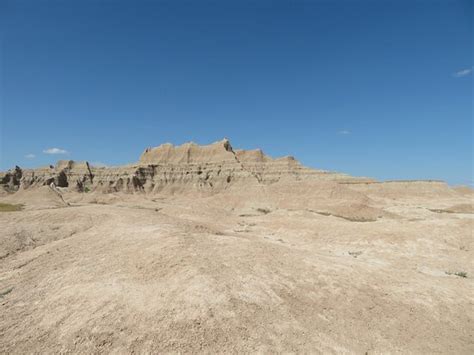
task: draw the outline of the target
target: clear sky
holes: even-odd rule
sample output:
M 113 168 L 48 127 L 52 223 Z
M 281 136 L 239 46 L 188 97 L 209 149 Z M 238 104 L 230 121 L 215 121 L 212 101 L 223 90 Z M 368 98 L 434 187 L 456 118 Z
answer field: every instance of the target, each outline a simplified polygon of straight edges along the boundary
M 167 142 L 179 144 L 189 141 L 205 144 L 228 137 L 236 148 L 261 148 L 270 156 L 293 155 L 307 166 L 384 179 L 443 179 L 452 184 L 473 183 L 473 64 L 472 1 L 402 1 L 289 1 L 246 0 L 224 1 L 203 1 L 0 0 L 1 50 L 1 85 L 0 170 L 15 166 L 32 167 L 53 163 L 59 159 L 75 159 L 114 165 L 135 162 L 145 148 Z

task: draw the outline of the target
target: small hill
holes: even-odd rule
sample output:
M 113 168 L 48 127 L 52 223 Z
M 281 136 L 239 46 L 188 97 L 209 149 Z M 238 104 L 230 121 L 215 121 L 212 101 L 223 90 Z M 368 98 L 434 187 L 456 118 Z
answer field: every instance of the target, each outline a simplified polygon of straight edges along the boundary
M 49 186 L 41 186 L 37 188 L 27 189 L 21 189 L 15 193 L 2 198 L 2 202 L 5 202 L 15 204 L 20 204 L 25 206 L 25 209 L 35 209 L 54 208 L 65 207 L 69 205 L 65 202 L 59 190 L 52 188 Z

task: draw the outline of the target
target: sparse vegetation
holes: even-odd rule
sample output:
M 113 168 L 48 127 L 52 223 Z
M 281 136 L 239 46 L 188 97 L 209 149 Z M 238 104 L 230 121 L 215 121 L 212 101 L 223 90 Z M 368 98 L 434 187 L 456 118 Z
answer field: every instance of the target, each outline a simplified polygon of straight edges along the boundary
M 353 257 L 356 258 L 363 253 L 361 252 L 363 251 L 357 251 L 353 252 L 349 251 L 348 254 Z
M 271 211 L 270 209 L 266 208 L 257 208 L 256 210 L 261 213 L 266 214 L 270 213 Z
M 453 272 L 449 271 L 444 272 L 448 275 L 453 275 L 463 278 L 467 278 L 467 273 L 463 271 L 461 271 Z
M 23 205 L 17 204 L 0 203 L 0 212 L 9 212 L 20 211 L 23 209 Z
M 86 188 L 85 186 L 84 191 L 86 193 L 90 192 L 90 190 L 87 186 Z

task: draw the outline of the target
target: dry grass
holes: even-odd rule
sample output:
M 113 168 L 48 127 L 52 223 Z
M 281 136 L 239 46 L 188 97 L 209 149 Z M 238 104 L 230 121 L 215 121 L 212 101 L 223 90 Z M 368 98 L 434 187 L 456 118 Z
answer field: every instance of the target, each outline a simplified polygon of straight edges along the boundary
M 20 211 L 23 209 L 23 205 L 16 204 L 0 203 L 0 212 L 9 212 Z

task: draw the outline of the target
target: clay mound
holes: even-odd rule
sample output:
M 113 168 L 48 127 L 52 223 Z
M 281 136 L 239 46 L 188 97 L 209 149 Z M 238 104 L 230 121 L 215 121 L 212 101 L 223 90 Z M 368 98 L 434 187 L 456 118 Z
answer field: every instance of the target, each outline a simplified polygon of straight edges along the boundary
M 455 197 L 459 195 L 444 182 L 440 181 L 425 180 L 427 181 L 390 181 L 382 182 L 350 183 L 345 184 L 352 189 L 365 193 L 369 196 L 394 199 L 420 197 L 424 198 L 443 197 Z
M 201 146 L 191 142 L 178 146 L 167 143 L 154 148 L 147 148 L 141 156 L 139 162 L 141 164 L 178 164 L 183 163 L 187 164 L 194 163 L 230 162 L 235 162 L 235 156 L 228 140 L 224 138 L 224 140 L 208 145 Z
M 384 216 L 389 216 L 380 209 L 372 207 L 362 204 L 343 204 L 345 205 L 328 206 L 313 212 L 327 216 L 332 216 L 344 219 L 353 222 L 373 222 Z
M 56 208 L 65 207 L 69 204 L 65 202 L 59 190 L 52 188 L 48 186 L 40 186 L 42 187 L 27 189 L 21 189 L 17 192 L 1 199 L 2 202 L 10 203 L 15 204 L 21 204 L 25 206 L 25 209 L 33 209 Z
M 381 210 L 370 207 L 372 200 L 364 194 L 337 183 L 326 181 L 317 182 L 313 181 L 296 181 L 291 182 L 280 182 L 269 185 L 262 185 L 256 184 L 243 187 L 236 185 L 225 192 L 209 198 L 208 201 L 217 206 L 222 206 L 229 211 L 234 211 L 238 214 L 249 214 L 249 211 L 261 211 L 265 210 L 272 211 L 279 209 L 300 211 L 333 211 L 342 215 L 350 216 L 352 210 L 360 210 L 360 213 L 367 217 L 360 218 L 372 219 L 383 215 Z M 360 206 L 368 206 L 364 210 Z M 328 208 L 334 208 L 334 210 L 328 210 Z M 344 208 L 340 206 L 349 206 Z
M 474 189 L 468 186 L 455 186 L 457 187 L 453 187 L 453 191 L 454 190 L 460 194 L 462 195 L 469 196 L 474 196 Z
M 33 249 L 51 242 L 71 237 L 103 222 L 103 219 L 93 217 L 83 214 L 76 209 L 70 208 L 57 208 L 31 209 L 27 211 L 0 215 L 2 225 L 0 243 L 0 260 L 5 257 L 20 252 Z
M 371 203 L 371 199 L 363 193 L 354 190 L 344 185 L 329 181 L 307 181 L 290 182 L 286 181 L 273 184 L 268 187 L 268 192 L 271 196 L 272 200 L 278 205 L 288 209 L 312 209 L 322 205 L 345 203 L 354 203 L 366 205 Z
M 442 213 L 457 213 L 470 214 L 474 214 L 474 204 L 470 203 L 472 204 L 458 204 L 447 208 L 441 209 L 429 209 L 433 212 Z
M 92 192 L 79 194 L 72 192 L 64 194 L 64 198 L 72 205 L 84 205 L 89 204 L 110 205 L 120 203 L 124 200 L 123 194 L 115 193 L 105 193 L 98 191 Z M 133 194 L 126 197 L 131 200 L 133 199 Z

